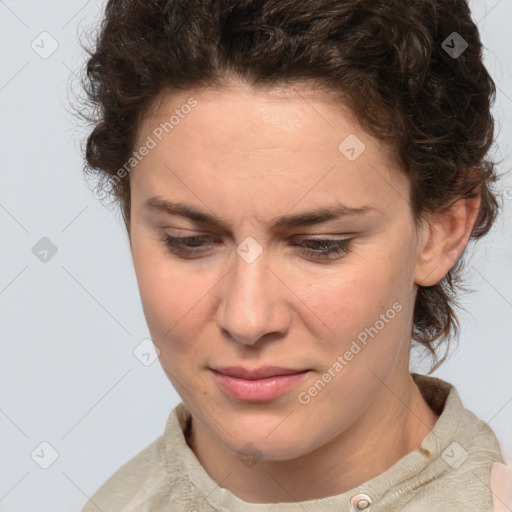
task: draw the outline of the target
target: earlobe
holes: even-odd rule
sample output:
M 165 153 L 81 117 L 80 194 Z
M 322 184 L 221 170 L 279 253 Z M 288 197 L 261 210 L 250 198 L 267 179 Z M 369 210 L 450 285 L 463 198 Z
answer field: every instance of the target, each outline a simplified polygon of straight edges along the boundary
M 457 261 L 467 245 L 479 212 L 481 197 L 478 193 L 475 197 L 461 199 L 455 202 L 447 212 L 434 214 L 429 221 L 426 227 L 418 256 L 415 278 L 415 283 L 421 286 L 432 286 L 442 280 Z

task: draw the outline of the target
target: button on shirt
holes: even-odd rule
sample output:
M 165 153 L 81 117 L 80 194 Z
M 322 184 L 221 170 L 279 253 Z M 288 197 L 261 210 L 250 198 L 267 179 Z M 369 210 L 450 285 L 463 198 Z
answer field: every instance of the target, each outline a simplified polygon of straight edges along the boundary
M 456 390 L 452 385 L 438 378 L 412 373 L 412 377 L 429 405 L 440 416 L 431 432 L 427 434 L 419 448 L 406 455 L 386 471 L 353 489 L 334 496 L 300 502 L 260 504 L 246 502 L 216 483 L 207 473 L 187 443 L 186 434 L 190 426 L 190 413 L 182 401 L 173 409 L 167 421 L 164 433 L 125 464 L 101 486 L 85 505 L 81 512 L 354 512 L 492 512 L 494 508 L 490 477 L 493 462 L 503 462 L 500 446 L 491 428 L 464 407 Z

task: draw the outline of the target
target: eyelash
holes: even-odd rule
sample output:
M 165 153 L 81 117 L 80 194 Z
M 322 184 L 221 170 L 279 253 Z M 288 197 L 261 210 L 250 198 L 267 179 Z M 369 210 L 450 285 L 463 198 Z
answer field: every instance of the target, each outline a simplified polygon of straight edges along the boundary
M 318 259 L 337 259 L 350 252 L 351 246 L 351 239 L 307 239 L 303 241 L 308 244 L 317 244 L 317 249 L 303 248 L 299 251 L 301 255 Z M 205 247 L 199 242 L 211 239 L 209 236 L 201 235 L 190 237 L 174 237 L 165 232 L 160 239 L 169 250 L 175 254 L 190 255 L 196 253 L 205 252 L 192 249 L 190 247 Z M 296 243 L 294 246 L 298 246 Z

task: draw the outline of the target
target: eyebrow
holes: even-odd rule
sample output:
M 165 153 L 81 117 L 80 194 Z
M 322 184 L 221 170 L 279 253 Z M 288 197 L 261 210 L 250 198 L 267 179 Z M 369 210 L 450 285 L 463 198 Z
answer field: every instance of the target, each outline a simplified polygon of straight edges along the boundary
M 335 201 L 332 205 L 309 211 L 302 212 L 297 214 L 287 215 L 273 219 L 270 225 L 271 230 L 311 226 L 324 223 L 344 217 L 350 216 L 367 214 L 373 211 L 380 212 L 377 208 L 367 205 L 356 207 L 349 207 L 339 201 Z M 217 216 L 200 210 L 190 205 L 180 202 L 173 202 L 156 196 L 147 200 L 143 206 L 143 210 L 159 210 L 171 214 L 187 218 L 200 224 L 221 228 L 225 231 L 230 231 L 229 226 Z

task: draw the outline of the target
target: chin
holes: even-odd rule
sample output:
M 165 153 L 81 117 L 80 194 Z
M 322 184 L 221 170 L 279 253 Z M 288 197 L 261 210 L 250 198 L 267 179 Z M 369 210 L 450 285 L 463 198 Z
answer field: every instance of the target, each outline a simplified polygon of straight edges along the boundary
M 240 458 L 251 462 L 256 463 L 260 460 L 277 461 L 286 461 L 295 459 L 304 454 L 304 446 L 300 439 L 295 439 L 287 444 L 284 443 L 282 439 L 277 439 L 271 442 L 263 437 L 260 441 L 246 437 L 239 440 L 239 444 L 235 444 L 230 438 L 228 448 Z
M 279 422 L 274 419 L 270 429 L 267 421 L 259 422 L 255 419 L 250 419 L 247 421 L 236 421 L 230 423 L 231 427 L 228 431 L 234 436 L 231 436 L 224 431 L 215 429 L 215 433 L 226 447 L 238 456 L 257 459 L 274 460 L 292 460 L 308 452 L 308 444 L 305 439 L 301 438 L 296 429 L 288 429 L 280 427 L 276 428 Z

